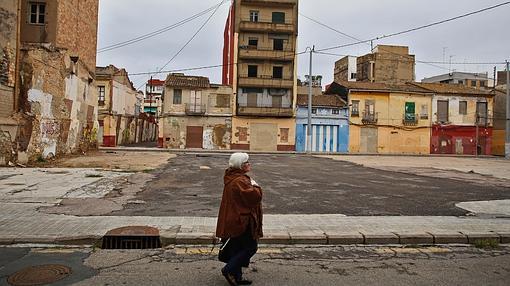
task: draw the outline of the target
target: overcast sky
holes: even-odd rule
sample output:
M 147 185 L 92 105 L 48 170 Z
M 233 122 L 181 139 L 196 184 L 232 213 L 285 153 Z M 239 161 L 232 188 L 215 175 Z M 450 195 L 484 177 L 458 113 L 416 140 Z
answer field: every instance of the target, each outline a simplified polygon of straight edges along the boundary
M 343 1 L 338 0 L 299 0 L 299 12 L 342 32 L 363 40 L 397 32 L 453 17 L 505 2 L 504 0 L 386 0 L 382 1 L 370 0 Z M 510 57 L 510 38 L 507 33 L 510 22 L 510 4 L 496 9 L 430 28 L 378 41 L 373 44 L 407 45 L 418 61 L 449 62 L 451 57 L 453 63 L 479 62 L 503 62 Z M 125 41 L 173 24 L 218 4 L 222 0 L 100 0 L 98 48 Z M 180 27 L 132 45 L 98 54 L 97 66 L 112 65 L 125 68 L 130 74 L 151 72 L 160 69 L 191 37 L 213 12 L 211 12 Z M 224 26 L 230 2 L 220 7 L 210 21 L 189 45 L 163 70 L 173 70 L 221 64 Z M 304 51 L 306 47 L 314 45 L 318 49 L 351 43 L 355 41 L 299 16 L 298 51 Z M 363 55 L 370 52 L 370 44 L 361 44 L 329 51 L 338 55 L 314 55 L 314 74 L 324 75 L 323 84 L 329 84 L 333 79 L 334 62 L 344 55 Z M 416 77 L 418 81 L 426 77 L 449 72 L 449 64 L 416 64 Z M 478 65 L 455 64 L 451 67 L 457 71 L 486 72 L 492 77 L 494 65 Z M 185 72 L 187 74 L 208 76 L 215 83 L 221 83 L 221 68 Z M 303 78 L 308 72 L 309 55 L 298 56 L 298 77 Z M 131 75 L 131 79 L 137 88 L 148 79 L 148 75 L 139 76 Z M 167 74 L 161 74 L 153 77 L 164 79 Z M 503 70 L 505 65 L 499 64 L 498 69 Z

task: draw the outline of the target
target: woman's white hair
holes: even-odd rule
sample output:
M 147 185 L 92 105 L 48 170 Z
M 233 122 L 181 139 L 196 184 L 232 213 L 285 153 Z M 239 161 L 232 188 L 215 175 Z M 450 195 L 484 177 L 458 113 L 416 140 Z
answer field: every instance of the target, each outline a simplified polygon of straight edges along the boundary
M 238 153 L 234 153 L 230 156 L 229 163 L 229 167 L 239 169 L 241 169 L 243 164 L 249 161 L 249 156 L 247 153 L 237 152 Z

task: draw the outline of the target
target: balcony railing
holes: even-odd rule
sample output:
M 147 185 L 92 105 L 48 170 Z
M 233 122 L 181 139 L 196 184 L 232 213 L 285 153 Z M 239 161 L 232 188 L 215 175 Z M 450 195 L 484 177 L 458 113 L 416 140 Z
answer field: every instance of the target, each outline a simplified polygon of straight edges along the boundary
M 267 88 L 293 88 L 294 84 L 292 77 L 274 78 L 270 76 L 249 77 L 246 75 L 239 75 L 239 86 L 243 86 Z
M 367 111 L 364 111 L 362 115 L 362 123 L 365 124 L 377 124 L 378 120 L 378 114 L 374 112 L 375 113 L 371 113 Z
M 185 113 L 188 115 L 204 115 L 206 112 L 206 105 L 196 104 L 185 104 Z
M 419 119 L 419 115 L 417 114 L 404 114 L 403 117 L 403 125 L 408 126 L 414 126 L 418 125 Z
M 480 127 L 487 127 L 492 124 L 491 119 L 492 118 L 489 118 L 485 115 L 478 115 L 477 118 L 476 123 L 474 123 Z
M 243 116 L 241 115 L 248 116 L 273 117 L 292 117 L 294 114 L 292 107 L 277 107 L 270 105 L 266 106 L 262 105 L 254 106 L 249 106 L 237 105 L 237 114 Z
M 295 52 L 291 49 L 279 50 L 275 50 L 271 48 L 256 47 L 246 46 L 241 46 L 239 52 L 239 57 L 246 59 L 266 59 L 282 61 L 293 61 L 295 57 Z
M 244 31 L 259 32 L 259 31 L 279 33 L 292 34 L 296 32 L 296 28 L 294 24 L 290 22 L 282 23 L 274 23 L 270 21 L 263 21 L 253 22 L 248 19 L 243 19 L 240 24 L 240 30 Z

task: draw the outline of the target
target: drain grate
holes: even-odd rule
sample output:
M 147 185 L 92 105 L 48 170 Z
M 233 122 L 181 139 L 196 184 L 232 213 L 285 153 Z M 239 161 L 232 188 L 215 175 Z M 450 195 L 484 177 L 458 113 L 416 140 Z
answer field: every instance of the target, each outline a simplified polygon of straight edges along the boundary
M 50 264 L 48 265 L 41 265 L 29 267 L 19 271 L 8 277 L 7 281 L 10 285 L 15 286 L 26 286 L 43 285 L 52 283 L 63 279 L 70 275 L 72 272 L 71 268 L 63 265 Z
M 110 231 L 103 237 L 102 244 L 102 249 L 150 249 L 161 248 L 161 243 L 158 229 L 152 227 L 144 226 L 129 226 L 116 229 Z

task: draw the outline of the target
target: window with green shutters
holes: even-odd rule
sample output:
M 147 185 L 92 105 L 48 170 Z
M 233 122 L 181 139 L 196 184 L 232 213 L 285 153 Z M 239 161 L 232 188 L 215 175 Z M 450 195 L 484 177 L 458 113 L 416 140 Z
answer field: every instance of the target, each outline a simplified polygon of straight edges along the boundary
M 415 103 L 413 102 L 406 102 L 405 105 L 405 120 L 408 121 L 415 121 L 416 119 L 415 107 Z

